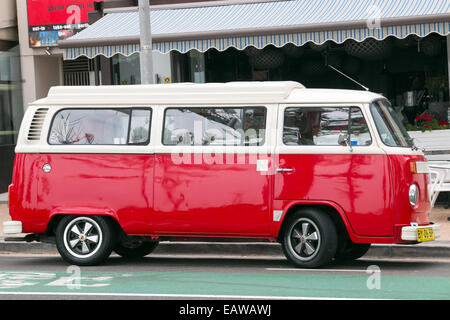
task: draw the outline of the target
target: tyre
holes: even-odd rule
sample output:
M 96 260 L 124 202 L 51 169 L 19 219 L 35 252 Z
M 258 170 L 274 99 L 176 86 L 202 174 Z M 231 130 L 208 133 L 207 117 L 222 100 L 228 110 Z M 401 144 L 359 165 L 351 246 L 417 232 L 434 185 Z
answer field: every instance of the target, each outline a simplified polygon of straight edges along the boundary
M 96 265 L 101 263 L 109 257 L 115 244 L 115 229 L 108 220 L 100 216 L 65 216 L 58 224 L 56 230 L 56 245 L 59 253 L 64 260 L 71 264 L 83 266 Z
M 337 252 L 335 259 L 338 261 L 350 261 L 355 260 L 365 255 L 370 248 L 372 244 L 364 244 L 354 243 L 349 240 L 342 249 Z
M 283 234 L 282 247 L 285 255 L 289 261 L 298 267 L 307 268 L 316 268 L 330 263 L 336 254 L 338 238 L 336 228 L 331 218 L 326 214 L 320 211 L 311 209 L 303 209 L 298 211 L 288 218 Z
M 154 251 L 157 246 L 158 246 L 159 242 L 155 241 L 146 241 L 138 240 L 128 239 L 118 243 L 114 249 L 114 253 L 115 252 L 119 255 L 124 258 L 131 258 L 129 259 L 141 258 L 149 254 Z

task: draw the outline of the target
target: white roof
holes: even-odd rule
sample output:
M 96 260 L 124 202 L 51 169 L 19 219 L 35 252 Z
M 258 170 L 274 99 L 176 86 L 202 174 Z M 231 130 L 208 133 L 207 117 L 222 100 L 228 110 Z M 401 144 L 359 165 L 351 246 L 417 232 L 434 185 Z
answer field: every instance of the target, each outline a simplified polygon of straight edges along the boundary
M 333 89 L 306 89 L 304 90 L 294 90 L 289 96 L 285 103 L 327 103 L 334 104 L 357 103 L 369 103 L 376 99 L 384 98 L 379 94 L 363 90 L 355 90 Z
M 59 105 L 111 105 L 174 104 L 194 105 L 207 103 L 215 105 L 222 104 L 301 103 L 360 103 L 369 102 L 382 96 L 370 92 L 353 90 L 313 89 L 306 89 L 301 83 L 290 81 L 278 81 L 274 82 L 240 82 L 196 84 L 192 83 L 159 84 L 149 85 L 103 86 L 67 86 L 51 87 L 47 97 L 34 102 L 30 105 L 46 106 Z

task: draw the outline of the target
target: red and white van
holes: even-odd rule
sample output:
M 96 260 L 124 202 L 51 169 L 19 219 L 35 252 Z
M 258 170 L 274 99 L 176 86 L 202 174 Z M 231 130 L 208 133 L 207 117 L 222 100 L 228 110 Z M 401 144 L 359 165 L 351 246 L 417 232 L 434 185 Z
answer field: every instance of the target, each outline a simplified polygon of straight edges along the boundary
M 236 82 L 221 84 L 187 84 L 84 87 L 53 87 L 46 98 L 32 103 L 26 111 L 18 139 L 12 183 L 9 188 L 9 209 L 12 220 L 4 223 L 4 233 L 29 233 L 26 240 L 55 241 L 61 256 L 71 264 L 88 265 L 102 263 L 113 251 L 125 257 L 147 255 L 159 242 L 177 239 L 201 239 L 213 241 L 228 239 L 264 240 L 281 243 L 287 258 L 298 267 L 317 267 L 336 259 L 355 259 L 363 255 L 372 243 L 418 243 L 439 237 L 439 225 L 429 222 L 428 167 L 422 152 L 416 149 L 384 96 L 364 91 L 307 89 L 297 82 Z

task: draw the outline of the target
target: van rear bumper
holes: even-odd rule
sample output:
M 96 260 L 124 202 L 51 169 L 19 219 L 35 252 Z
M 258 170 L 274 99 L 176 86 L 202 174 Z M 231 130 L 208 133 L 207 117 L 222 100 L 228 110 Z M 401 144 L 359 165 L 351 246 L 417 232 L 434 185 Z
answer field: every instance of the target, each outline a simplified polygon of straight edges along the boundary
M 5 221 L 7 222 L 3 222 L 3 233 L 6 234 L 13 234 L 22 233 L 22 222 L 20 221 Z
M 427 225 L 420 225 L 422 226 L 414 225 L 402 227 L 401 232 L 401 240 L 408 241 L 418 241 L 417 232 L 418 229 L 432 228 L 432 229 L 434 233 L 434 238 L 436 239 L 440 237 L 440 225 L 438 224 L 431 224 Z

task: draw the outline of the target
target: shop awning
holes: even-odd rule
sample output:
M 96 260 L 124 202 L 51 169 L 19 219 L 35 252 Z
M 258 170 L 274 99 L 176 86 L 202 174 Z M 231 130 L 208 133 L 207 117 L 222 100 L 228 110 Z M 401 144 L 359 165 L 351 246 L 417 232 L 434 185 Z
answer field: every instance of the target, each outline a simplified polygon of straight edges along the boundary
M 154 50 L 164 53 L 174 50 L 184 53 L 193 49 L 203 52 L 211 48 L 221 51 L 234 47 L 241 50 L 249 46 L 253 46 L 260 49 L 270 44 L 279 47 L 289 43 L 300 46 L 308 42 L 320 44 L 330 40 L 340 44 L 349 38 L 360 42 L 367 38 L 384 39 L 390 35 L 401 39 L 413 34 L 423 37 L 431 33 L 446 35 L 450 33 L 450 0 L 330 0 L 254 1 L 250 2 L 231 0 L 200 7 L 179 8 L 175 7 L 151 10 L 151 25 Z M 80 56 L 94 57 L 98 55 L 109 57 L 119 53 L 128 56 L 139 51 L 139 12 L 135 10 L 130 12 L 111 12 L 84 30 L 68 39 L 60 42 L 60 47 L 65 48 L 65 59 L 74 59 Z

